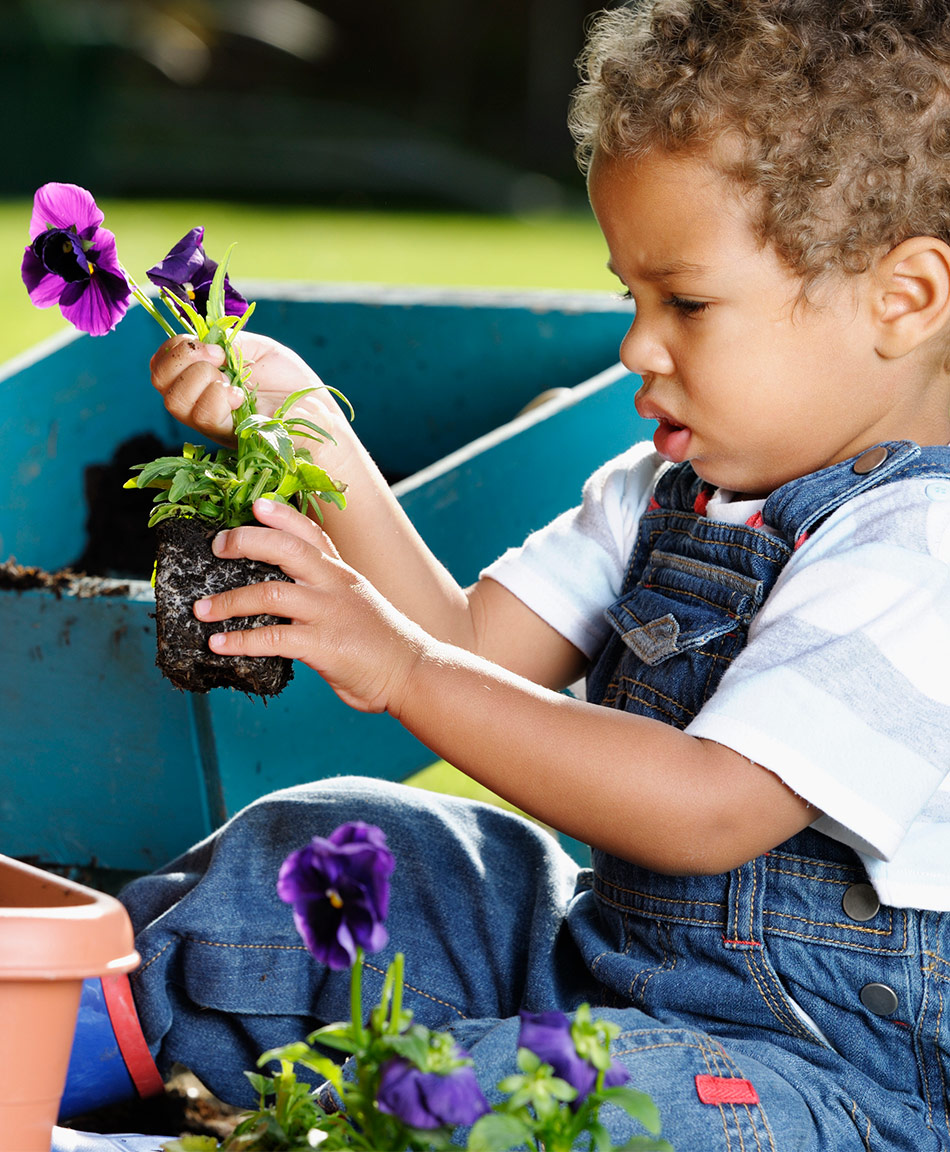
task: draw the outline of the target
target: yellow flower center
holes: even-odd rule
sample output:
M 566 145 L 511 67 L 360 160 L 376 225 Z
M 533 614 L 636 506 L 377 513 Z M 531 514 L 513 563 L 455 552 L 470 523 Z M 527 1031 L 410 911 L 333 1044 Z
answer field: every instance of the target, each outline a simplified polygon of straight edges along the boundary
M 343 899 L 335 889 L 332 888 L 327 890 L 326 895 L 333 908 L 338 910 L 343 907 Z

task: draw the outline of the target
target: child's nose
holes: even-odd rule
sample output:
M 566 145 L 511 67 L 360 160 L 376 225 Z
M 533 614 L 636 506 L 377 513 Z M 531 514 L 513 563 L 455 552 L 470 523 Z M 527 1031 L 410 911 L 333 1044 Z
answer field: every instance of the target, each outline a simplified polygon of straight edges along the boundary
M 628 370 L 639 375 L 655 375 L 668 376 L 672 374 L 674 368 L 672 358 L 666 346 L 654 328 L 635 317 L 621 343 L 620 352 L 620 360 Z

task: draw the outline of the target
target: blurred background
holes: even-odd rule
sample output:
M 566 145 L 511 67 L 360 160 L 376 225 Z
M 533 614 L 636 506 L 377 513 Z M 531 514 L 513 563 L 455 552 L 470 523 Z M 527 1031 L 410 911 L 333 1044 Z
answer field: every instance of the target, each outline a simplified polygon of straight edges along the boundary
M 4 19 L 0 55 L 3 164 L 0 168 L 0 250 L 2 254 L 0 360 L 63 325 L 57 310 L 32 315 L 18 276 L 33 190 L 48 179 L 79 183 L 92 191 L 118 238 L 120 259 L 137 279 L 192 225 L 205 224 L 209 253 L 218 256 L 236 239 L 232 279 L 258 278 L 613 289 L 573 156 L 565 117 L 586 20 L 605 3 L 574 0 L 0 0 Z

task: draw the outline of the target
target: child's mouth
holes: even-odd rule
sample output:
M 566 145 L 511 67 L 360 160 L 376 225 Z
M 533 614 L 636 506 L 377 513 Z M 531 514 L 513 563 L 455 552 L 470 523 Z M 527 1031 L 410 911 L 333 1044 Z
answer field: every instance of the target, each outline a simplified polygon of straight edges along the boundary
M 687 458 L 688 446 L 691 434 L 689 429 L 666 419 L 660 419 L 658 426 L 653 438 L 655 447 L 659 455 L 668 461 L 675 463 L 681 462 Z

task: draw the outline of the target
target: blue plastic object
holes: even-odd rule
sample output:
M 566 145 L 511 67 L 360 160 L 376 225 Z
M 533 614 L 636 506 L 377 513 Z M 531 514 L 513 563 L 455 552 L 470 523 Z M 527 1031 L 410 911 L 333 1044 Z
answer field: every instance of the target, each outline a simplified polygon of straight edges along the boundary
M 287 690 L 266 704 L 226 689 L 195 697 L 175 690 L 155 668 L 154 603 L 147 580 L 92 586 L 80 584 L 59 591 L 0 589 L 0 624 L 5 656 L 0 673 L 0 762 L 4 767 L 0 830 L 6 852 L 59 865 L 142 871 L 160 866 L 208 834 L 232 813 L 269 790 L 348 772 L 401 780 L 431 763 L 436 757 L 388 716 L 356 713 L 340 703 L 316 674 L 299 665 Z M 611 294 L 505 293 L 305 286 L 274 291 L 243 285 L 257 304 L 253 326 L 291 346 L 355 404 L 358 432 L 394 484 L 394 491 L 440 560 L 464 584 L 476 579 L 479 569 L 578 499 L 584 479 L 604 461 L 652 432 L 632 405 L 639 380 L 615 363 L 631 309 Z M 76 561 L 85 541 L 84 471 L 110 460 L 120 444 L 144 431 L 176 444 L 195 436 L 172 421 L 148 383 L 148 358 L 162 338 L 153 321 L 138 307 L 108 337 L 58 339 L 0 371 L 0 557 L 53 570 Z M 552 401 L 521 416 L 521 408 L 549 389 L 566 389 Z
M 121 1054 L 106 1004 L 101 979 L 88 977 L 83 983 L 75 1033 L 59 1115 L 60 1122 L 98 1108 L 128 1100 L 136 1095 L 136 1089 Z

